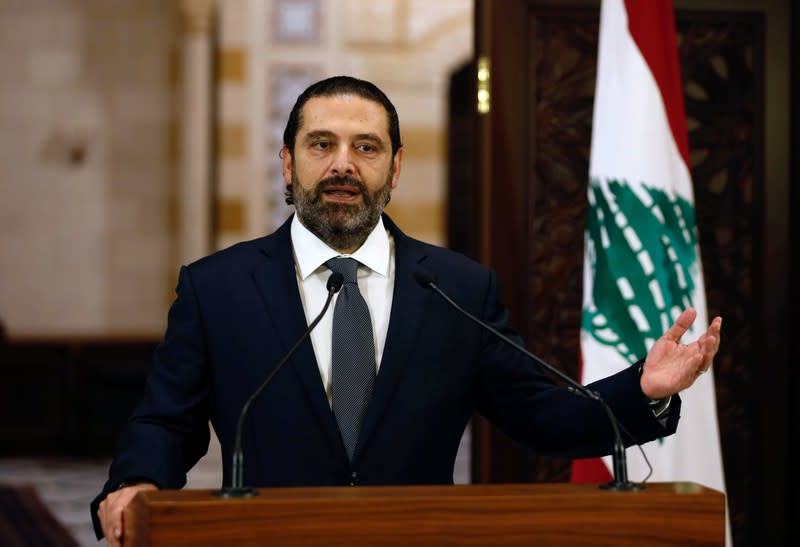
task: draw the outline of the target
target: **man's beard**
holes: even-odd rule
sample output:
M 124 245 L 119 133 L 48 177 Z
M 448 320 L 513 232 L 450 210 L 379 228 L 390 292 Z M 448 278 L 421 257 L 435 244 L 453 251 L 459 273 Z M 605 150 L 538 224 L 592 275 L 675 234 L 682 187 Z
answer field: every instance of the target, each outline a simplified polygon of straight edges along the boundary
M 391 196 L 392 173 L 390 172 L 384 185 L 371 194 L 364 183 L 352 177 L 331 177 L 324 179 L 308 191 L 303 188 L 293 171 L 291 189 L 296 213 L 304 226 L 333 249 L 343 251 L 357 248 L 364 242 L 376 225 Z M 329 186 L 351 186 L 360 193 L 363 203 L 345 203 L 329 202 L 324 199 L 324 192 Z

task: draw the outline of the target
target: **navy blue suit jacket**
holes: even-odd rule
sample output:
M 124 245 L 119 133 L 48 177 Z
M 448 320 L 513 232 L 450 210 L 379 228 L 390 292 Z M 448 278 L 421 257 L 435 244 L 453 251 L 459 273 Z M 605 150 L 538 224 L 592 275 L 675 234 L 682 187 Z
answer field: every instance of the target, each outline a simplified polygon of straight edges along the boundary
M 288 485 L 347 485 L 356 476 L 361 485 L 452 483 L 455 455 L 466 424 L 476 410 L 516 440 L 540 452 L 570 457 L 586 457 L 610 453 L 612 434 L 605 413 L 593 403 L 554 385 L 534 363 L 457 313 L 430 290 L 418 286 L 412 274 L 421 267 L 434 276 L 439 286 L 462 306 L 505 333 L 516 337 L 507 324 L 507 311 L 500 301 L 495 273 L 454 252 L 410 239 L 384 216 L 395 243 L 395 283 L 389 327 L 380 369 L 353 461 L 349 462 L 324 390 L 310 340 L 305 341 L 251 407 L 243 432 L 244 483 L 251 486 Z M 187 472 L 207 451 L 210 419 L 221 442 L 225 484 L 229 484 L 231 454 L 237 419 L 244 402 L 307 327 L 298 289 L 288 221 L 272 235 L 233 246 L 181 269 L 176 299 L 170 310 L 165 340 L 156 351 L 144 398 L 121 435 L 107 484 L 91 506 L 93 518 L 100 500 L 122 480 L 145 477 L 164 489 L 184 486 Z M 637 370 L 631 368 L 592 385 L 609 403 L 625 426 L 640 443 L 675 432 L 681 402 L 675 397 L 666 429 L 656 421 L 640 388 Z

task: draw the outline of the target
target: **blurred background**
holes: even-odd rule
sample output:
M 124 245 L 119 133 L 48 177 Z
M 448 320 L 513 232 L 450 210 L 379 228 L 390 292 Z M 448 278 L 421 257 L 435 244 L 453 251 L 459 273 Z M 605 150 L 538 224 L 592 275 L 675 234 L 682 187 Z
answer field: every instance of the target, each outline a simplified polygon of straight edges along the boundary
M 0 483 L 31 484 L 78 544 L 93 544 L 87 505 L 103 483 L 115 436 L 140 395 L 152 352 L 163 334 L 179 266 L 234 243 L 266 234 L 288 218 L 278 156 L 285 120 L 298 94 L 311 82 L 339 73 L 375 81 L 397 106 L 405 150 L 403 174 L 387 211 L 409 235 L 468 254 L 498 270 L 512 315 L 531 349 L 577 377 L 583 230 L 599 1 L 581 0 L 0 0 L 0 447 Z M 797 498 L 798 372 L 795 344 L 798 271 L 791 260 L 798 247 L 798 114 L 792 100 L 798 89 L 798 8 L 789 0 L 675 1 L 709 310 L 726 318 L 726 338 L 715 370 L 720 424 L 735 544 L 788 544 L 799 539 L 788 523 L 799 519 Z M 456 482 L 568 481 L 569 462 L 542 458 L 513 444 L 476 416 L 461 445 Z M 217 487 L 220 479 L 218 447 L 214 446 L 190 478 L 190 487 Z M 490 60 L 492 109 L 483 115 L 476 112 L 477 59 Z

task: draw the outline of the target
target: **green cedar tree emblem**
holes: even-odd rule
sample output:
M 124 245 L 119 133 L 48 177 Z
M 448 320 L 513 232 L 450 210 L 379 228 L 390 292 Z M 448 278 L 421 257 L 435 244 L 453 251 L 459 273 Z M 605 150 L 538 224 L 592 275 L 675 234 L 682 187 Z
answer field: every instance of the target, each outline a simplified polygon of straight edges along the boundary
M 582 328 L 600 343 L 612 347 L 631 364 L 645 356 L 650 347 L 672 323 L 678 311 L 690 306 L 695 287 L 693 274 L 699 273 L 694 207 L 689 201 L 661 190 L 642 185 L 634 189 L 627 182 L 613 179 L 600 180 L 592 177 L 589 187 L 589 210 L 586 237 L 586 256 L 593 280 L 590 304 L 583 309 Z

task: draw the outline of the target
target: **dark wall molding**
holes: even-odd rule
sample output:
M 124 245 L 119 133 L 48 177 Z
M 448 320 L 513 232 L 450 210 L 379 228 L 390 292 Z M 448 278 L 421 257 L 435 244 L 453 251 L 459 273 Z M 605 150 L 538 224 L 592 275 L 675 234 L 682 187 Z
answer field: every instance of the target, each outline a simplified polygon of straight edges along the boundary
M 128 340 L 82 339 L 61 339 L 17 341 L 0 344 L 0 368 L 3 380 L 0 384 L 0 453 L 4 456 L 37 456 L 106 457 L 111 455 L 116 437 L 142 395 L 146 376 L 152 364 L 152 353 L 159 341 L 142 339 Z

